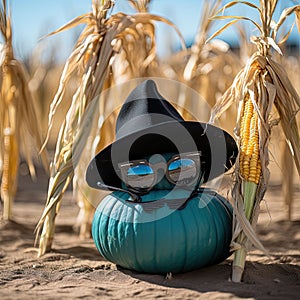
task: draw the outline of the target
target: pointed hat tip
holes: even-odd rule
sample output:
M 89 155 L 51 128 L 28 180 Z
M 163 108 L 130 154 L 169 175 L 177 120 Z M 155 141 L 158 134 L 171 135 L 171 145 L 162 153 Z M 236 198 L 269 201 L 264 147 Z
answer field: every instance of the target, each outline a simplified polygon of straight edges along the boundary
M 159 94 L 155 81 L 151 79 L 147 79 L 142 83 L 140 85 L 141 90 L 147 94 L 148 96 L 153 94 L 155 95 Z
M 163 99 L 162 95 L 159 92 L 157 88 L 157 86 L 154 80 L 150 79 L 148 79 L 144 81 L 135 88 L 130 95 L 131 100 L 140 99 L 145 99 L 149 98 L 158 99 Z
M 142 87 L 144 85 L 146 87 L 156 87 L 156 85 L 155 81 L 151 79 L 148 79 L 141 83 Z

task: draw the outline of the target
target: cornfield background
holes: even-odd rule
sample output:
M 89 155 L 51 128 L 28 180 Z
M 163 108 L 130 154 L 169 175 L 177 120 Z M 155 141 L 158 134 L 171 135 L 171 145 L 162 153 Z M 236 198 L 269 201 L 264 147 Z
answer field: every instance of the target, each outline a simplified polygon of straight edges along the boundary
M 153 77 L 182 83 L 181 88 L 177 90 L 161 87 L 179 107 L 184 118 L 189 119 L 194 117 L 190 112 L 201 111 L 201 121 L 208 121 L 211 111 L 207 107 L 212 107 L 220 100 L 232 83 L 238 73 L 250 58 L 253 53 L 253 46 L 249 41 L 250 32 L 241 26 L 236 28 L 240 35 L 240 44 L 234 49 L 227 43 L 218 39 L 207 41 L 216 29 L 212 26 L 218 20 L 206 17 L 216 15 L 221 6 L 221 1 L 211 1 L 203 7 L 197 34 L 192 45 L 186 49 L 184 45 L 170 56 L 162 58 L 157 55 L 156 34 L 156 22 L 162 22 L 171 27 L 177 35 L 178 43 L 183 42 L 180 32 L 171 21 L 150 13 L 151 1 L 128 1 L 134 8 L 136 12 L 132 17 L 121 13 L 111 16 L 107 14 L 113 5 L 112 1 L 96 1 L 91 2 L 93 10 L 88 17 L 80 17 L 59 30 L 55 34 L 84 22 L 87 27 L 76 42 L 67 64 L 57 63 L 54 59 L 59 49 L 52 49 L 48 60 L 42 59 L 42 53 L 38 49 L 30 56 L 23 59 L 30 77 L 28 84 L 30 90 L 38 100 L 41 113 L 41 125 L 43 136 L 48 138 L 44 146 L 50 152 L 50 159 L 53 163 L 50 172 L 52 182 L 49 186 L 49 192 L 46 206 L 38 226 L 38 240 L 41 234 L 39 256 L 50 250 L 54 234 L 55 218 L 59 211 L 65 190 L 70 187 L 74 192 L 74 199 L 80 208 L 76 225 L 82 238 L 90 237 L 90 223 L 96 203 L 91 203 L 92 198 L 99 199 L 99 192 L 90 191 L 83 179 L 86 166 L 91 157 L 87 154 L 94 153 L 108 144 L 115 138 L 113 132 L 117 110 L 131 87 L 127 82 L 136 85 L 134 79 Z M 272 132 L 270 143 L 270 185 L 281 185 L 283 194 L 282 208 L 286 211 L 286 220 L 293 220 L 294 190 L 299 188 L 295 167 L 281 128 L 277 125 Z M 101 90 L 107 90 L 100 110 L 94 117 L 91 129 L 94 140 L 88 140 L 80 158 L 74 166 L 72 151 L 75 142 L 72 138 L 80 133 L 81 120 L 78 116 L 84 116 L 86 106 Z M 281 64 L 286 71 L 295 89 L 300 93 L 300 64 L 299 49 L 291 47 L 288 42 L 280 45 L 283 56 L 275 54 L 274 59 Z M 238 105 L 232 105 L 220 118 L 220 126 L 233 134 L 238 112 Z M 194 91 L 205 99 L 209 106 L 196 105 L 191 99 Z M 0 174 L 3 181 L 3 160 L 0 156 Z M 57 180 L 59 196 L 55 199 L 51 196 L 56 193 L 55 186 Z M 3 47 L 1 46 L 0 64 L 3 63 Z M 224 186 L 224 194 L 228 194 L 229 186 Z M 109 89 L 120 85 L 124 90 Z M 3 72 L 0 81 L 2 85 L 5 77 Z M 5 152 L 1 143 L 0 153 Z M 107 55 L 105 59 L 98 59 L 102 55 Z M 22 173 L 28 169 L 22 165 Z M 80 102 L 83 97 L 87 103 Z M 25 158 L 20 153 L 21 161 Z M 105 120 L 100 124 L 99 119 Z M 72 163 L 67 166 L 68 160 Z M 49 114 L 51 119 L 47 122 Z

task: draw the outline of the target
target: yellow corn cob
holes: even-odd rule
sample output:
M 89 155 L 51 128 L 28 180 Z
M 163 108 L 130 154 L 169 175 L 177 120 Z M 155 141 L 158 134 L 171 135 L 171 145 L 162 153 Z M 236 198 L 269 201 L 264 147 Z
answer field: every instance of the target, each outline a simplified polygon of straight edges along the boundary
M 247 93 L 245 97 L 242 111 L 242 115 L 240 129 L 240 156 L 239 161 L 240 169 L 240 173 L 244 180 L 258 184 L 261 172 L 261 165 L 259 157 L 259 146 L 258 123 L 258 115 L 254 108 L 252 101 L 248 93 Z
M 240 134 L 240 155 L 239 159 L 240 173 L 243 179 L 243 194 L 244 212 L 247 219 L 251 220 L 255 201 L 257 186 L 259 182 L 261 173 L 261 164 L 259 150 L 258 116 L 248 92 L 245 97 L 241 113 Z M 232 280 L 235 282 L 240 282 L 243 273 L 247 251 L 245 247 L 241 247 L 240 249 L 236 250 L 234 254 Z M 236 241 L 241 245 L 245 245 L 246 241 L 246 237 L 242 231 Z

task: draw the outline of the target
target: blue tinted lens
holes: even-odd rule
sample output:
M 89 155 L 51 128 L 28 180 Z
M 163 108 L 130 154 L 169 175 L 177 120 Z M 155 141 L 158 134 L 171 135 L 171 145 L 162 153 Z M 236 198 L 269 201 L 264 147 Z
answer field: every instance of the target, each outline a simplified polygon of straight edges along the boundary
M 128 168 L 127 173 L 127 178 L 126 183 L 130 186 L 134 188 L 141 189 L 145 189 L 149 188 L 154 184 L 155 178 L 154 172 L 152 168 L 148 165 L 142 164 L 138 164 L 140 165 L 135 165 Z
M 136 175 L 144 176 L 145 175 L 149 175 L 154 173 L 152 169 L 149 165 L 139 164 L 141 165 L 136 165 L 129 168 L 127 172 L 128 177 L 129 176 Z
M 191 159 L 185 158 L 182 159 L 178 159 L 170 163 L 168 167 L 168 171 L 169 179 L 174 183 L 176 183 L 180 185 L 183 185 L 193 183 L 197 176 L 197 167 L 195 161 Z

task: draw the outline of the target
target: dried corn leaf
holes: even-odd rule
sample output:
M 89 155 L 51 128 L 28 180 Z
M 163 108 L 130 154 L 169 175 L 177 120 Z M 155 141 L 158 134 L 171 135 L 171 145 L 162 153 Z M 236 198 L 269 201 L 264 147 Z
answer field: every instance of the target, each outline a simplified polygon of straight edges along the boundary
M 219 35 L 229 27 L 239 21 L 240 20 L 234 19 L 227 23 L 213 34 L 206 40 L 206 43 L 208 43 L 217 36 Z
M 233 16 L 215 16 L 211 18 L 217 20 L 219 19 L 220 20 L 234 19 L 230 22 L 232 26 L 232 24 L 236 23 L 232 21 L 242 21 L 240 20 L 248 21 L 255 25 L 255 27 L 260 31 L 258 32 L 262 33 L 261 26 L 260 28 L 259 24 L 250 18 L 242 16 L 237 16 L 231 15 Z M 225 25 L 223 28 L 224 28 L 221 32 L 228 27 L 230 27 Z
M 226 4 L 220 9 L 216 12 L 216 16 L 217 15 L 222 13 L 223 14 L 225 10 L 238 4 L 244 4 L 252 8 L 254 8 L 258 10 L 260 12 L 261 12 L 260 8 L 256 5 L 248 1 L 244 1 L 240 0 L 241 1 L 232 1 Z
M 283 23 L 284 23 L 288 16 L 289 16 L 293 13 L 297 14 L 296 15 L 297 20 L 300 12 L 300 5 L 295 5 L 295 6 L 287 8 L 283 10 L 277 23 L 276 22 L 275 34 L 276 36 L 276 33 Z

